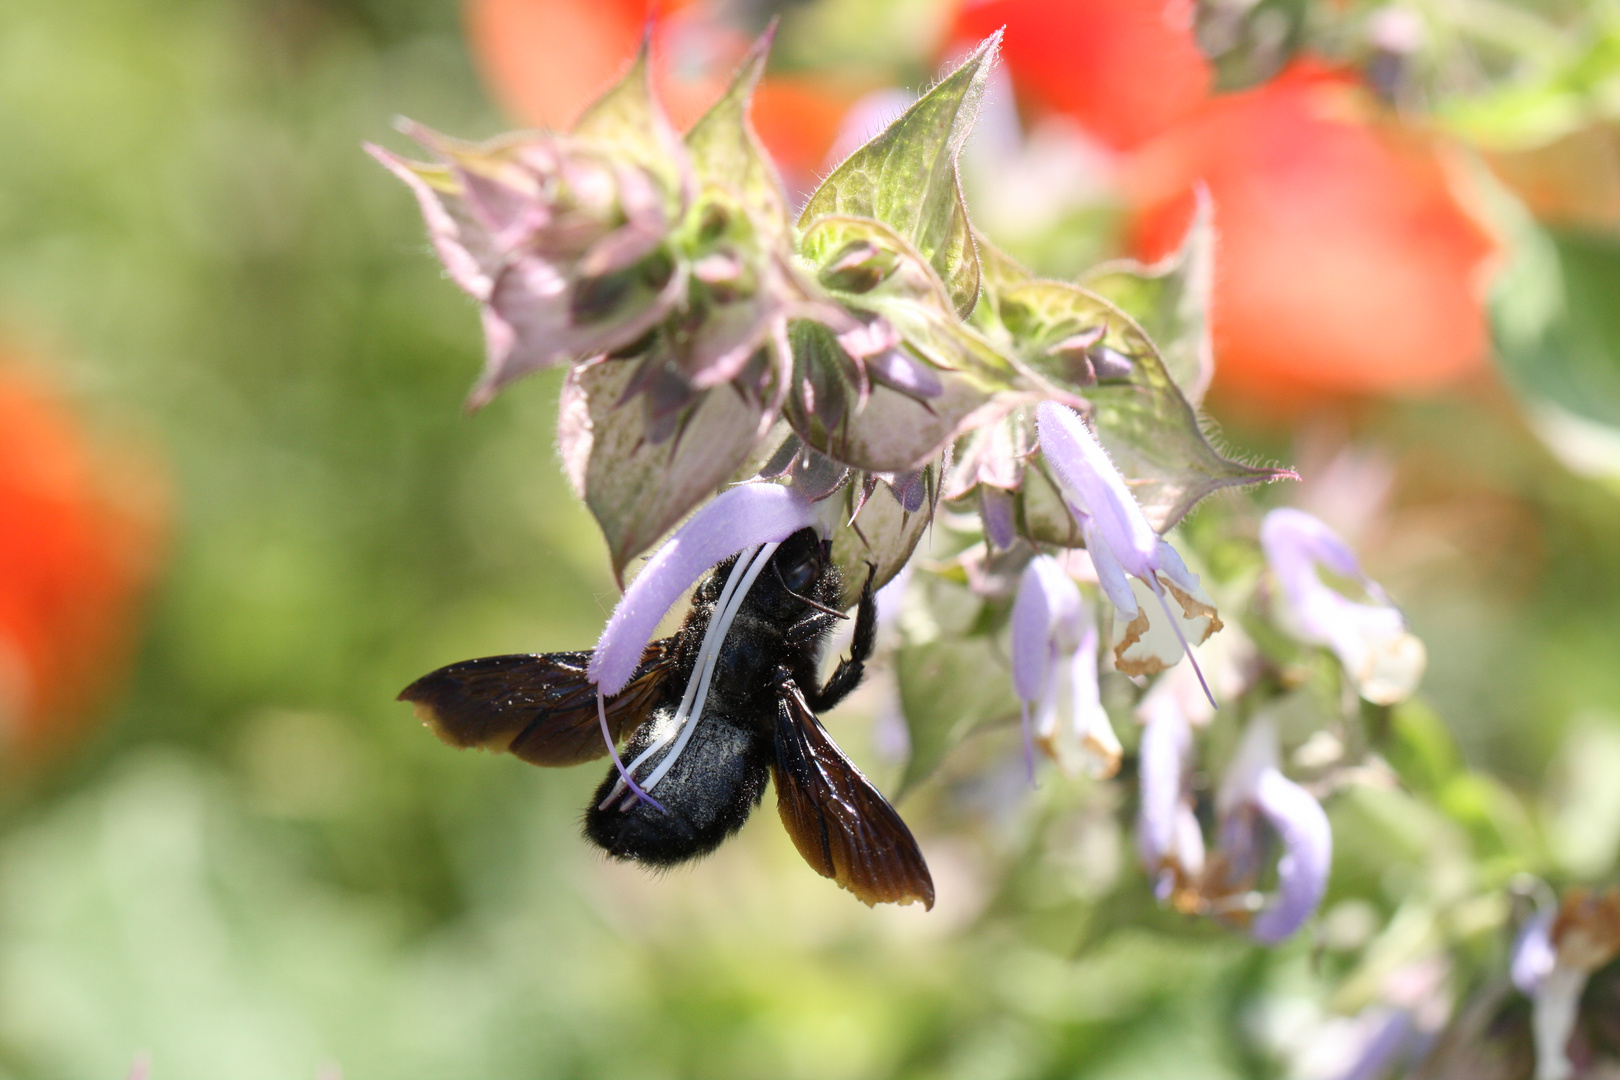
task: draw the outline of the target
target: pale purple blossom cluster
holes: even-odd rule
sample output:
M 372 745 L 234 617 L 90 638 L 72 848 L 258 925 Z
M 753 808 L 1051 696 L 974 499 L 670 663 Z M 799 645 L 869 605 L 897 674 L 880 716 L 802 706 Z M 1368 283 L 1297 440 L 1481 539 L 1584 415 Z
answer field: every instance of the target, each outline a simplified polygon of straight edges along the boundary
M 1313 913 L 1324 895 L 1331 862 L 1332 835 L 1319 802 L 1280 771 L 1275 728 L 1265 720 L 1254 720 L 1225 776 L 1217 803 L 1217 848 L 1208 853 L 1191 797 L 1198 756 L 1193 723 L 1207 723 L 1217 707 L 1214 693 L 1191 648 L 1222 628 L 1213 604 L 1174 547 L 1151 527 L 1100 443 L 1081 417 L 1063 406 L 1046 402 L 1037 408 L 1038 444 L 1082 533 L 1102 593 L 1126 625 L 1115 655 L 1118 670 L 1137 674 L 1173 668 L 1184 656 L 1202 694 L 1195 722 L 1177 689 L 1176 669 L 1166 673 L 1143 700 L 1143 728 L 1139 747 L 1140 809 L 1138 852 L 1161 900 L 1185 911 L 1217 916 L 1246 927 L 1256 940 L 1270 945 L 1293 935 Z M 1082 746 L 1087 738 L 1106 752 L 1094 754 L 1110 774 L 1117 765 L 1118 743 L 1097 697 L 1096 642 L 1081 635 L 1093 623 L 1076 586 L 1053 558 L 1033 558 L 1023 577 L 1013 611 L 1014 678 L 1028 728 L 1030 704 L 1037 705 L 1032 727 L 1037 738 L 1056 727 L 1056 661 L 1067 657 L 1075 694 L 1071 724 Z M 1266 899 L 1255 890 L 1266 871 L 1271 836 L 1281 843 L 1275 896 Z M 1154 634 L 1149 605 L 1156 604 L 1169 631 Z
M 1376 704 L 1392 704 L 1411 696 L 1427 664 L 1423 643 L 1408 631 L 1402 614 L 1363 569 L 1348 545 L 1317 518 L 1296 509 L 1277 509 L 1268 514 L 1261 527 L 1260 541 L 1280 590 L 1283 623 L 1304 642 L 1326 646 L 1335 653 L 1359 695 Z M 1366 593 L 1366 601 L 1354 601 L 1321 579 L 1323 568 Z
M 634 678 L 658 623 L 712 566 L 738 555 L 671 733 L 675 755 L 701 719 L 713 660 L 754 575 L 779 543 L 806 526 L 819 530 L 844 580 L 884 585 L 907 567 L 943 501 L 982 525 L 986 634 L 1003 635 L 1032 776 L 1037 748 L 1067 774 L 1108 781 L 1130 758 L 1104 707 L 1103 676 L 1112 671 L 1140 688 L 1138 853 L 1162 903 L 1234 924 L 1267 945 L 1294 935 L 1323 901 L 1333 854 L 1328 818 L 1314 795 L 1285 774 L 1276 726 L 1254 716 L 1221 780 L 1209 837 L 1194 800 L 1218 700 L 1248 694 L 1256 649 L 1242 631 L 1225 629 L 1214 600 L 1166 534 L 1212 491 L 1294 476 L 1224 458 L 1205 437 L 1196 408 L 1210 371 L 1200 342 L 1179 342 L 1199 363 L 1173 371 L 1137 321 L 1094 291 L 1032 276 L 972 229 L 955 170 L 1000 40 L 993 36 L 827 177 L 797 220 L 747 121 L 748 99 L 765 63 L 769 34 L 752 51 L 726 95 L 683 137 L 671 128 L 650 91 L 645 56 L 567 133 L 522 134 L 473 147 L 409 126 L 435 159 L 422 164 L 369 148 L 416 196 L 435 249 L 453 281 L 480 304 L 488 356 L 474 405 L 529 370 L 566 366 L 557 436 L 565 471 L 602 529 L 618 576 L 661 540 L 612 613 L 588 665 L 610 751 L 630 796 L 651 801 L 659 770 L 638 785 L 612 745 L 605 704 Z M 1278 509 L 1260 529 L 1280 621 L 1302 641 L 1331 648 L 1363 698 L 1386 705 L 1410 694 L 1423 670 L 1423 648 L 1344 543 L 1308 514 Z M 1208 246 L 1206 205 L 1187 247 Z
M 1113 667 L 1130 672 L 1129 651 L 1140 646 L 1162 675 L 1141 701 L 1139 855 L 1162 903 L 1244 927 L 1259 943 L 1274 944 L 1292 936 L 1316 910 L 1325 892 L 1332 858 L 1332 837 L 1326 815 L 1313 795 L 1282 772 L 1276 728 L 1262 717 L 1252 721 L 1220 784 L 1212 842 L 1207 842 L 1192 800 L 1199 755 L 1195 729 L 1210 723 L 1217 707 L 1211 681 L 1199 666 L 1188 633 L 1201 643 L 1222 626 L 1211 600 L 1171 544 L 1153 531 L 1083 418 L 1065 407 L 1047 402 L 1036 409 L 1039 452 L 1059 481 L 1086 545 L 1100 592 L 1124 626 Z M 1029 747 L 1036 746 L 1068 772 L 1106 779 L 1118 770 L 1123 752 L 1099 694 L 1100 631 L 1097 612 L 1061 561 L 1035 553 L 1021 571 L 1010 617 L 1012 675 Z M 614 611 L 589 667 L 603 695 L 614 695 L 632 675 L 659 620 L 710 566 L 740 551 L 778 541 L 818 521 L 817 508 L 801 489 L 790 484 L 756 483 L 736 486 L 700 509 L 651 558 Z M 1299 560 L 1325 551 L 1339 570 L 1355 566 L 1297 511 L 1277 511 L 1266 522 L 1267 553 L 1290 598 L 1304 582 Z M 1238 646 L 1215 651 L 1214 682 L 1235 694 L 1247 688 L 1243 670 L 1252 647 L 1239 635 Z M 1311 609 L 1323 634 L 1335 630 L 1334 614 L 1352 610 L 1318 598 Z M 1152 603 L 1172 632 L 1150 635 Z

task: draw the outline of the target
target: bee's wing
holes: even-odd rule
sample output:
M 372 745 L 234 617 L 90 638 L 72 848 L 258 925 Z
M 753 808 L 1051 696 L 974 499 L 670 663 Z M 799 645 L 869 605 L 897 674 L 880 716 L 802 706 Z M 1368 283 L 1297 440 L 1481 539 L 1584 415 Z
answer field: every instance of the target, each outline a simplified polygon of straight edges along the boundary
M 413 702 L 417 715 L 443 740 L 455 746 L 505 751 L 539 766 L 568 766 L 596 759 L 607 753 L 597 712 L 596 689 L 587 676 L 590 651 L 484 657 L 448 665 L 417 680 L 400 693 L 399 700 Z M 617 741 L 622 730 L 636 727 L 659 702 L 669 672 L 668 639 L 650 642 L 638 671 L 622 692 L 606 702 L 605 711 L 611 736 Z
M 773 768 L 781 820 L 800 853 L 816 872 L 831 878 L 869 905 L 881 902 L 934 904 L 934 887 L 918 844 L 897 812 L 845 756 L 821 726 L 796 685 L 788 679 L 780 697 L 775 739 L 776 759 Z

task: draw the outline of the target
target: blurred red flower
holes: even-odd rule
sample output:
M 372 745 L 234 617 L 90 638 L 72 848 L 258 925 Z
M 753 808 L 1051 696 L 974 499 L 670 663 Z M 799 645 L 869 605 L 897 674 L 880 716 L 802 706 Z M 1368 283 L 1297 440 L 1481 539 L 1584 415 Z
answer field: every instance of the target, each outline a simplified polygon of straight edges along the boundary
M 467 0 L 465 8 L 468 36 L 483 75 L 504 107 L 527 123 L 542 127 L 565 128 L 598 93 L 602 91 L 633 55 L 649 6 L 648 0 Z
M 1022 102 L 1029 108 L 1061 112 L 1075 119 L 1098 141 L 1116 149 L 1131 149 L 1193 111 L 1208 94 L 1213 69 L 1196 44 L 1192 30 L 1193 0 L 971 0 L 959 9 L 951 36 L 953 49 L 974 43 L 1005 25 L 1003 56 Z
M 1213 196 L 1218 244 L 1212 316 L 1218 385 L 1274 401 L 1336 393 L 1378 393 L 1433 389 L 1480 365 L 1486 357 L 1487 333 L 1480 295 L 1493 241 L 1455 196 L 1435 144 L 1420 134 L 1370 119 L 1371 105 L 1351 79 L 1302 61 L 1265 86 L 1212 100 L 1142 150 L 1124 172 L 1126 198 L 1133 203 L 1136 254 L 1152 260 L 1174 249 L 1191 218 L 1194 184 L 1205 183 Z
M 565 128 L 622 71 L 636 49 L 649 17 L 654 17 L 653 70 L 659 97 L 676 127 L 687 128 L 720 95 L 751 40 L 710 13 L 710 4 L 673 0 L 466 0 L 468 35 L 483 76 L 504 108 L 523 123 L 556 129 Z M 823 165 L 846 109 L 862 91 L 829 79 L 772 76 L 763 81 L 754 100 L 753 118 L 760 137 L 786 173 L 808 177 Z
M 1380 120 L 1355 80 L 1307 60 L 1268 84 L 1242 93 L 1210 97 L 1211 69 L 1193 38 L 1191 0 L 971 0 L 958 8 L 949 39 L 959 48 L 1005 26 L 1004 58 L 1021 100 L 1029 110 L 1063 112 L 1123 156 L 1120 175 L 1136 254 L 1151 260 L 1174 248 L 1190 218 L 1194 185 L 1204 182 L 1214 198 L 1219 243 L 1213 313 L 1218 387 L 1272 403 L 1346 393 L 1382 393 L 1431 389 L 1481 365 L 1488 340 L 1480 293 L 1493 242 L 1453 193 L 1434 142 L 1419 133 Z M 563 126 L 612 79 L 632 53 L 650 7 L 661 13 L 655 32 L 655 78 L 677 124 L 689 124 L 718 92 L 747 42 L 699 3 L 634 0 L 467 0 L 470 38 L 496 94 L 529 123 Z M 865 88 L 803 78 L 767 78 L 756 100 L 755 124 L 786 173 L 808 179 L 821 166 L 847 105 Z
M 117 476 L 94 454 L 77 419 L 43 383 L 11 361 L 0 359 L 0 744 L 26 755 L 55 746 L 81 727 L 103 695 L 117 681 L 131 654 L 136 601 L 153 568 L 159 521 L 152 474 L 126 462 Z

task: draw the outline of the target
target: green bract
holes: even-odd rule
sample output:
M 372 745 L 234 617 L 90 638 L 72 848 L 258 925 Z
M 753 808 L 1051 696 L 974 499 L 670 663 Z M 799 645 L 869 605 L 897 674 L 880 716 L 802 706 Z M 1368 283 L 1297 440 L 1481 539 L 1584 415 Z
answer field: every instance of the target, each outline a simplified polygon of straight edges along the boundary
M 921 253 L 943 281 L 958 312 L 965 317 L 973 308 L 979 285 L 979 267 L 958 174 L 957 158 L 973 124 L 1000 42 L 998 31 L 887 128 L 845 160 L 813 194 L 800 217 L 800 227 L 813 225 L 819 218 L 835 214 L 873 217 L 887 224 Z
M 1099 265 L 1083 276 L 1081 284 L 1129 313 L 1156 344 L 1165 367 L 1191 405 L 1200 404 L 1213 376 L 1214 362 L 1208 315 L 1213 285 L 1215 232 L 1212 207 L 1207 191 L 1199 187 L 1196 213 L 1180 249 L 1149 267 L 1128 259 Z
M 758 469 L 827 503 L 822 516 L 853 597 L 873 565 L 880 585 L 905 565 L 941 499 L 975 499 L 999 546 L 1026 540 L 1078 545 L 1076 522 L 1037 458 L 1031 467 L 1030 407 L 1056 399 L 1087 414 L 1157 530 L 1167 529 L 1212 490 L 1284 475 L 1228 460 L 1210 446 L 1193 405 L 1208 382 L 1208 214 L 1202 215 L 1183 252 L 1158 267 L 1108 267 L 1095 282 L 1165 337 L 1169 367 L 1141 325 L 1104 297 L 1071 283 L 1036 280 L 973 232 L 956 169 L 1000 42 L 993 36 L 829 175 L 793 223 L 779 178 L 748 123 L 749 102 L 766 63 L 770 34 L 753 48 L 727 91 L 682 140 L 671 130 L 649 88 L 645 52 L 568 134 L 519 134 L 477 148 L 422 135 L 441 163 L 417 166 L 374 151 L 416 191 L 439 253 L 456 281 L 483 304 L 490 361 L 473 399 L 479 403 L 528 370 L 567 364 L 558 438 L 565 471 L 601 527 L 617 574 L 726 484 L 753 478 Z
M 988 303 L 1011 347 L 1022 353 L 1027 362 L 1056 383 L 1076 386 L 1090 404 L 1098 435 L 1120 471 L 1131 479 L 1133 493 L 1156 530 L 1162 532 L 1173 526 L 1200 500 L 1218 489 L 1290 476 L 1287 470 L 1254 467 L 1225 458 L 1211 446 L 1196 415 L 1143 330 L 1121 310 L 1082 287 L 1062 282 L 1031 280 L 999 289 Z

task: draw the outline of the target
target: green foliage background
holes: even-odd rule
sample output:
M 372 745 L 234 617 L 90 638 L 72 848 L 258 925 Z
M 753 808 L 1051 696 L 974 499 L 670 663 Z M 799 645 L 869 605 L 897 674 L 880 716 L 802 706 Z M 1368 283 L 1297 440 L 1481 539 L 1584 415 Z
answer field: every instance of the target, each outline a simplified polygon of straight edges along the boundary
M 454 5 L 436 0 L 3 0 L 0 20 L 0 326 L 53 361 L 94 415 L 149 444 L 173 474 L 175 525 L 132 690 L 82 754 L 0 796 L 0 1078 L 116 1077 L 149 1052 L 154 1078 L 310 1076 L 336 1062 L 346 1077 L 816 1077 L 1209 1077 L 1277 1075 L 1260 1036 L 1266 1000 L 1310 999 L 1366 958 L 1302 941 L 1271 952 L 1156 910 L 1134 870 L 1118 791 L 1050 782 L 1028 792 L 1005 730 L 976 739 L 903 804 L 936 870 L 937 911 L 869 911 L 804 869 L 766 807 L 738 840 L 706 863 L 659 878 L 603 863 L 578 838 L 577 819 L 598 770 L 544 773 L 510 759 L 447 751 L 392 700 L 402 685 L 438 664 L 486 653 L 577 648 L 592 641 L 615 597 L 600 538 L 558 474 L 552 442 L 556 373 L 531 379 L 470 420 L 458 408 L 481 359 L 475 311 L 437 272 L 410 198 L 358 148 L 399 112 L 468 136 L 501 130 L 469 69 Z M 1500 917 L 1471 932 L 1447 903 L 1520 870 L 1598 878 L 1614 871 L 1620 812 L 1606 794 L 1620 765 L 1620 503 L 1552 460 L 1499 391 L 1358 415 L 1357 432 L 1395 455 L 1407 539 L 1446 547 L 1422 577 L 1388 581 L 1432 651 L 1428 702 L 1397 715 L 1396 764 L 1415 792 L 1359 795 L 1331 807 L 1341 848 L 1331 897 L 1423 919 L 1488 960 L 1501 956 Z M 875 737 L 881 685 L 832 720 L 833 731 L 888 789 L 904 764 Z M 1612 273 L 1613 251 L 1572 241 L 1558 248 L 1565 274 Z M 1513 544 L 1457 546 L 1477 512 L 1505 514 Z M 1294 450 L 1278 432 L 1228 430 L 1231 441 L 1288 459 Z M 1611 364 L 1614 344 L 1603 323 L 1578 332 Z

